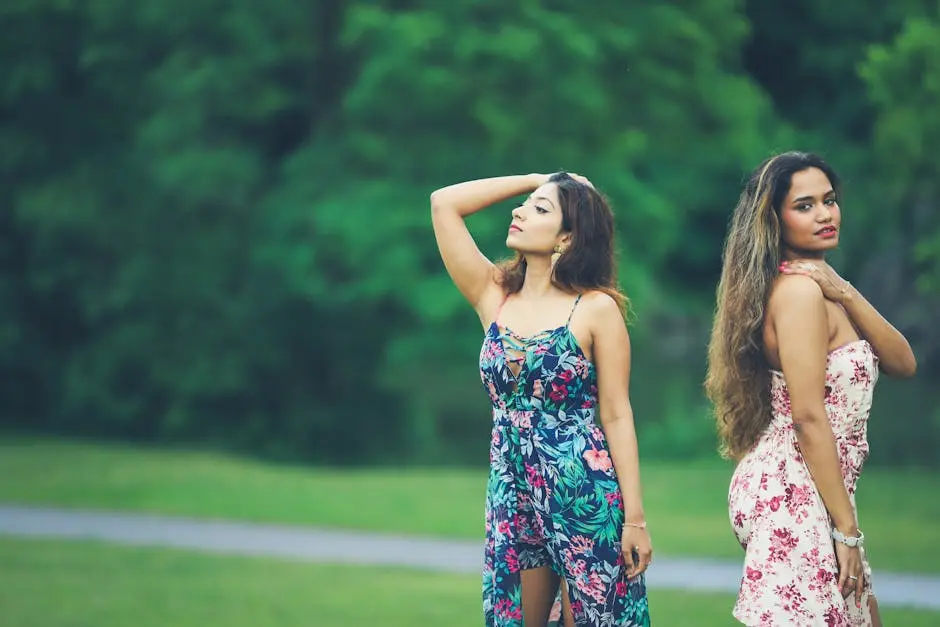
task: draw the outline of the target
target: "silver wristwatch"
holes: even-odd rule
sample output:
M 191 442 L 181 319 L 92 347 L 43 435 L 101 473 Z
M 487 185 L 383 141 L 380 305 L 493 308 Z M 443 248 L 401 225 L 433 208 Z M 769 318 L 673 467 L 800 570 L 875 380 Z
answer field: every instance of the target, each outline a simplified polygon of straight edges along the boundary
M 860 529 L 858 532 L 858 537 L 846 536 L 837 529 L 833 528 L 830 536 L 837 542 L 839 542 L 851 548 L 861 547 L 863 545 L 864 535 Z

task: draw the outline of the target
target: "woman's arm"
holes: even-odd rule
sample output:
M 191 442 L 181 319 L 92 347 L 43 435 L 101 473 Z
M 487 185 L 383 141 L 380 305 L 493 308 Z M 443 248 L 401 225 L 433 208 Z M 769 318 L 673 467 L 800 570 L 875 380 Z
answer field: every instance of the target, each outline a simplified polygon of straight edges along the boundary
M 779 357 L 789 393 L 793 426 L 804 461 L 836 529 L 848 537 L 857 537 L 859 533 L 855 514 L 845 485 L 834 437 L 825 406 L 825 393 L 829 331 L 825 301 L 821 288 L 814 280 L 800 275 L 780 278 L 769 300 L 768 310 L 776 336 Z M 852 585 L 860 595 L 862 571 L 859 549 L 851 549 L 840 543 L 837 549 L 840 591 L 854 577 Z
M 631 360 L 629 337 L 622 314 L 616 302 L 606 294 L 593 292 L 589 306 L 595 322 L 593 335 L 594 359 L 597 371 L 600 418 L 607 440 L 622 496 L 626 517 L 623 532 L 623 552 L 630 578 L 638 575 L 646 569 L 650 562 L 652 554 L 651 542 L 645 527 L 646 522 L 642 498 L 638 445 L 629 393 L 630 364 Z M 633 546 L 637 547 L 640 563 L 634 564 L 632 554 Z
M 917 362 L 909 343 L 902 333 L 892 325 L 849 283 L 843 279 L 826 262 L 798 262 L 784 264 L 783 272 L 787 274 L 803 274 L 815 280 L 822 290 L 826 299 L 840 303 L 863 338 L 869 342 L 878 356 L 881 369 L 888 375 L 902 377 L 911 377 L 916 373 Z
M 548 176 L 539 174 L 509 176 L 469 181 L 453 185 L 433 191 L 430 198 L 433 228 L 440 253 L 446 268 L 454 283 L 471 305 L 476 309 L 485 291 L 494 282 L 493 263 L 483 255 L 472 238 L 465 224 L 465 217 L 493 204 L 521 194 L 533 191 L 545 182 Z
M 839 301 L 861 334 L 872 346 L 879 359 L 880 368 L 888 375 L 902 377 L 911 377 L 916 373 L 917 365 L 916 358 L 907 339 L 876 310 L 854 287 L 848 284 L 844 295 Z

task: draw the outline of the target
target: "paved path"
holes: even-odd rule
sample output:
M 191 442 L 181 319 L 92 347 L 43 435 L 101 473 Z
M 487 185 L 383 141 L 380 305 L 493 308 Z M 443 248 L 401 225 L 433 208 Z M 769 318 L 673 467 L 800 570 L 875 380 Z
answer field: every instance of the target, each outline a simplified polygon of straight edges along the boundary
M 162 546 L 224 554 L 262 556 L 327 563 L 396 566 L 455 573 L 478 574 L 481 569 L 481 541 L 447 540 L 300 527 L 98 511 L 25 507 L 0 504 L 0 535 L 32 537 L 96 540 L 120 544 Z M 647 576 L 649 587 L 708 592 L 736 592 L 742 567 L 739 561 L 658 557 Z M 940 610 L 940 577 L 875 571 L 874 575 L 876 592 L 882 606 L 907 606 Z

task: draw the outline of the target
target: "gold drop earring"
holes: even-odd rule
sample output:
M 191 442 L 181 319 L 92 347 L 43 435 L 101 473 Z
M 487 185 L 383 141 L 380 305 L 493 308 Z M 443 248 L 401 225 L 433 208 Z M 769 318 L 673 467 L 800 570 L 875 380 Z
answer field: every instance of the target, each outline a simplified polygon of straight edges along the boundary
M 565 251 L 559 244 L 554 247 L 554 251 L 551 257 L 551 264 L 554 266 L 560 258 Z

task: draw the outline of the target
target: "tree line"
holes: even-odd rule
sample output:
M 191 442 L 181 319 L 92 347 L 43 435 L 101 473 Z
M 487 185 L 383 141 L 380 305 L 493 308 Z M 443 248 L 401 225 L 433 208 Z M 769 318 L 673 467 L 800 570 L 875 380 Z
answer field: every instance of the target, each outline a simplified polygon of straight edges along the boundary
M 832 262 L 911 338 L 922 367 L 915 382 L 885 386 L 872 419 L 873 458 L 880 463 L 936 465 L 940 434 L 940 332 L 932 320 L 940 302 L 940 165 L 933 153 L 940 140 L 940 2 L 861 0 L 836 11 L 819 0 L 676 3 L 554 0 L 541 3 L 297 0 L 130 3 L 114 1 L 18 0 L 1 8 L 0 157 L 0 390 L 6 403 L 2 420 L 9 428 L 165 442 L 186 441 L 317 463 L 482 463 L 489 420 L 474 361 L 482 331 L 443 271 L 430 231 L 426 198 L 433 188 L 474 177 L 567 169 L 587 174 L 610 196 L 618 219 L 621 282 L 634 303 L 634 392 L 640 435 L 649 456 L 714 455 L 714 434 L 700 387 L 724 228 L 745 174 L 771 152 L 796 148 L 821 152 L 844 177 L 844 245 Z M 488 255 L 501 257 L 508 205 L 472 217 L 471 228 Z

